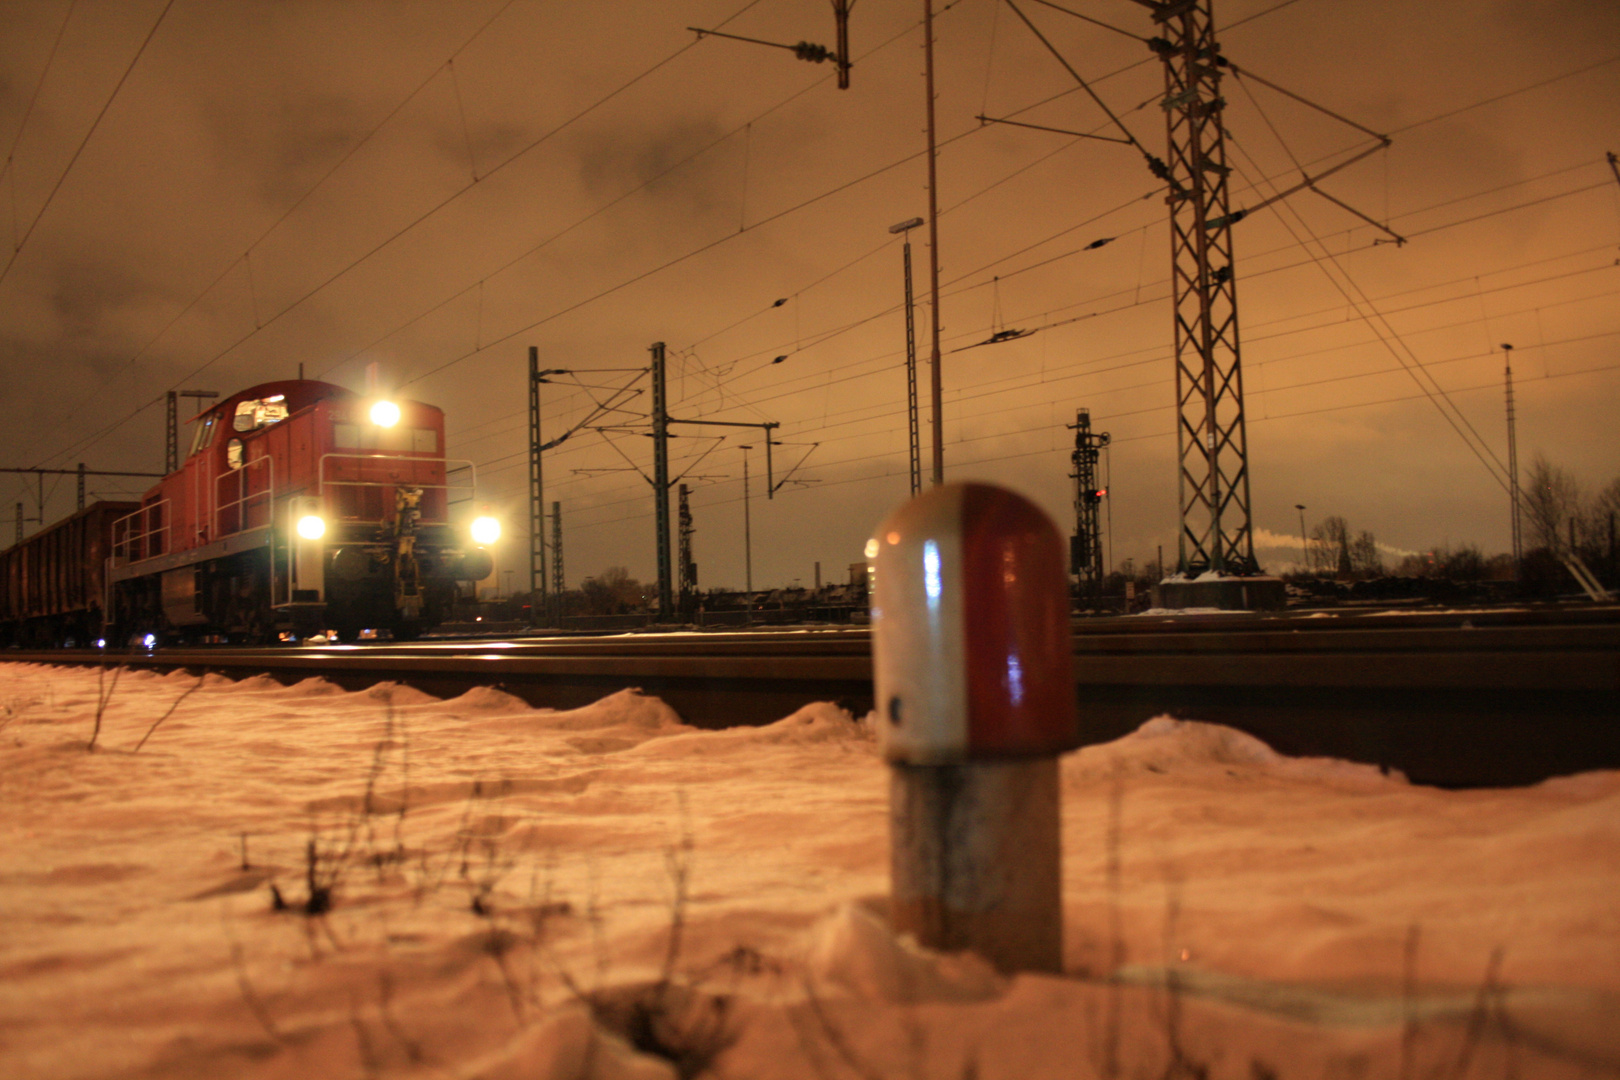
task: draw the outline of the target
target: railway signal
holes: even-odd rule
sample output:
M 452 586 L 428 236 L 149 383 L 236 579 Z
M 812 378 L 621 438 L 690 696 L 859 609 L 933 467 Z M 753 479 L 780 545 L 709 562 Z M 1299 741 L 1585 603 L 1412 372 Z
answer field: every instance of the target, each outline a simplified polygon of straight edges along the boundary
M 1092 596 L 1100 593 L 1104 576 L 1104 558 L 1100 509 L 1102 500 L 1107 496 L 1107 488 L 1098 483 L 1098 464 L 1101 451 L 1112 441 L 1109 433 L 1092 431 L 1089 410 L 1079 409 L 1076 415 L 1076 423 L 1069 428 L 1075 431 L 1075 446 L 1070 458 L 1074 469 L 1070 475 L 1076 481 L 1075 513 L 1076 527 L 1070 542 L 1070 574 L 1076 577 L 1079 595 Z

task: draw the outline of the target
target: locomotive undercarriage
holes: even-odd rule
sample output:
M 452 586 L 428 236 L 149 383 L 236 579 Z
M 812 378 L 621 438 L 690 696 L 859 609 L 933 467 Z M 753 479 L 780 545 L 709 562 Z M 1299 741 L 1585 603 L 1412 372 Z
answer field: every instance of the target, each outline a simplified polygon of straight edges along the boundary
M 323 601 L 272 605 L 271 550 L 262 547 L 117 583 L 118 637 L 136 641 L 151 633 L 163 641 L 187 643 L 219 642 L 269 645 L 288 632 L 300 639 L 333 630 L 340 641 L 357 641 L 364 629 L 385 630 L 396 640 L 411 640 L 444 620 L 453 608 L 458 580 L 481 578 L 489 573 L 489 558 L 481 551 L 462 552 L 449 527 L 422 526 L 404 553 L 389 528 L 348 523 L 339 527 L 323 555 L 324 591 Z M 279 589 L 285 589 L 286 551 L 276 550 Z
M 329 548 L 326 570 L 326 620 L 342 642 L 355 640 L 363 628 L 388 628 L 395 640 L 411 640 L 444 620 L 454 607 L 457 580 L 475 580 L 488 574 L 488 557 L 481 552 L 464 552 L 455 546 L 452 531 L 442 526 L 419 526 L 406 544 L 387 526 L 345 524 L 340 531 L 340 539 Z

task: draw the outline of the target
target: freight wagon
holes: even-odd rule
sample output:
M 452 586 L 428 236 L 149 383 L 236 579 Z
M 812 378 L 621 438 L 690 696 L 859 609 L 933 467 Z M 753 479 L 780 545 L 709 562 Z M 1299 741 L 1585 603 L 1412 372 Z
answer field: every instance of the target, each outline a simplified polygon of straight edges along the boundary
M 103 632 L 107 558 L 111 551 L 114 522 L 139 508 L 139 503 L 99 501 L 0 553 L 0 646 L 43 647 L 92 645 Z

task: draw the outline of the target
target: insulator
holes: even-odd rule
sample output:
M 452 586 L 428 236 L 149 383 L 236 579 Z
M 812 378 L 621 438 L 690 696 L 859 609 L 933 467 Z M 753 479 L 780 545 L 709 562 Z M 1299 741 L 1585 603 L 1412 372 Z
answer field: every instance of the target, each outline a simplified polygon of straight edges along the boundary
M 801 41 L 792 48 L 796 57 L 802 60 L 819 63 L 832 59 L 836 56 L 830 49 L 824 46 Z

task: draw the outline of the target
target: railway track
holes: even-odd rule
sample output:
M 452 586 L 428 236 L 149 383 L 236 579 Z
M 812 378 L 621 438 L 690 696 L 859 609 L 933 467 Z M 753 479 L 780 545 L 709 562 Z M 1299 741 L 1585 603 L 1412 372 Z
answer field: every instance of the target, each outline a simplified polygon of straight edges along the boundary
M 1225 723 L 1255 735 L 1284 753 L 1340 757 L 1399 769 L 1417 782 L 1456 786 L 1519 784 L 1586 769 L 1620 767 L 1620 607 L 1354 615 L 1311 614 L 1144 617 L 1088 620 L 1076 624 L 1074 656 L 1086 740 L 1112 740 L 1161 713 Z M 387 679 L 451 697 L 477 685 L 495 685 L 536 705 L 572 708 L 631 685 L 667 700 L 689 723 L 709 728 L 770 722 L 813 700 L 836 700 L 861 713 L 873 704 L 868 631 L 848 629 L 445 640 L 415 643 L 272 648 L 166 648 L 117 657 L 120 662 L 162 670 L 212 671 L 236 677 L 265 673 L 286 683 L 317 676 L 354 690 Z M 111 662 L 93 651 L 0 652 L 2 660 L 75 664 Z

